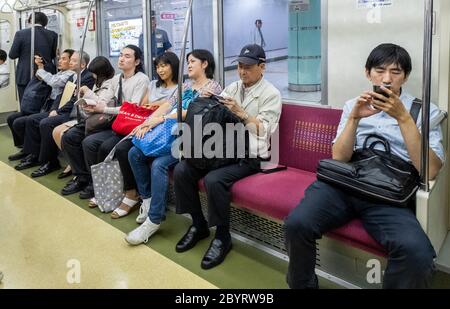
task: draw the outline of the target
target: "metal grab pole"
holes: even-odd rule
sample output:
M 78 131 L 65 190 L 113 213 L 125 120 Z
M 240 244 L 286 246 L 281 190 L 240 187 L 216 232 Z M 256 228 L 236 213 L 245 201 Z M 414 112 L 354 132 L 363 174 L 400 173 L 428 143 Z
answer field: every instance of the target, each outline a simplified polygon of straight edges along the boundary
M 31 43 L 30 62 L 30 80 L 33 79 L 34 75 L 34 64 L 35 44 L 35 10 L 36 9 L 32 8 L 31 19 Z
M 84 47 L 86 35 L 87 32 L 90 15 L 95 1 L 91 0 L 89 4 L 89 5 L 85 22 L 84 28 L 81 39 L 81 46 L 79 52 L 79 56 L 80 58 L 79 63 L 80 69 L 77 75 L 77 99 L 81 98 L 80 97 L 80 92 L 79 90 L 81 86 L 81 68 L 82 56 L 84 51 Z
M 190 0 L 188 9 L 186 15 L 184 25 L 184 31 L 182 43 L 182 47 L 180 57 L 179 75 L 178 86 L 178 98 L 177 115 L 179 133 L 181 131 L 182 115 L 182 104 L 183 82 L 184 68 L 186 51 L 187 39 L 190 21 L 191 11 L 192 13 L 193 0 Z
M 422 101 L 423 99 L 422 116 L 422 131 L 421 170 L 421 188 L 426 192 L 430 192 L 429 179 L 429 150 L 430 112 L 431 88 L 432 60 L 432 46 L 433 24 L 433 0 L 425 0 L 425 26 L 424 41 L 423 85 L 423 94 Z

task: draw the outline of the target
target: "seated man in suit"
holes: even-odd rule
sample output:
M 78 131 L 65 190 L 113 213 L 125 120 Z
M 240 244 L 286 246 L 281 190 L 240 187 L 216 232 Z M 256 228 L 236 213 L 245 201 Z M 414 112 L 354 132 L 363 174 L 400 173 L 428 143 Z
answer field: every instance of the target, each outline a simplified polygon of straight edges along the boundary
M 51 107 L 54 102 L 63 91 L 67 82 L 74 72 L 70 70 L 70 59 L 74 52 L 72 49 L 67 49 L 59 56 L 58 65 L 59 72 L 55 74 L 51 74 L 50 72 L 44 70 L 44 65 L 43 60 L 40 56 L 35 56 L 35 62 L 38 68 L 36 75 L 37 78 L 42 80 L 49 86 L 51 86 L 52 90 L 50 96 L 45 103 L 45 106 Z M 31 114 L 24 115 L 22 110 L 21 112 L 14 113 L 8 118 L 8 122 L 14 141 L 15 146 L 24 145 L 26 121 Z M 18 153 L 12 154 L 7 158 L 11 161 L 20 160 L 26 157 L 28 153 L 24 153 L 22 148 Z M 40 110 L 46 112 L 47 108 Z
M 52 132 L 55 127 L 69 120 L 71 112 L 77 99 L 76 90 L 71 99 L 65 104 L 61 100 L 62 94 L 55 100 L 49 112 L 45 112 L 33 115 L 28 117 L 25 130 L 24 152 L 28 154 L 15 168 L 21 170 L 36 166 L 41 165 L 39 169 L 32 173 L 32 177 L 37 177 L 45 175 L 60 168 L 59 162 L 57 158 L 58 153 L 58 149 L 52 136 Z M 81 74 L 81 86 L 85 85 L 91 89 L 94 84 L 94 80 L 90 72 L 86 68 L 89 62 L 90 58 L 88 54 L 83 52 L 82 58 L 77 51 L 72 56 L 70 62 L 70 69 L 75 72 Z M 69 81 L 76 83 L 77 75 L 74 75 Z

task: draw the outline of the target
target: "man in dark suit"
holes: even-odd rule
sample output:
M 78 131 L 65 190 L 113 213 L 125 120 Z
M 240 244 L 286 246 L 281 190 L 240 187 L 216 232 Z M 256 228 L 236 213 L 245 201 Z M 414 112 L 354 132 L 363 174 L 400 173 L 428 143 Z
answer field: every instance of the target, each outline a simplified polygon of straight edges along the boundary
M 31 28 L 27 28 L 16 32 L 9 54 L 10 59 L 18 59 L 16 75 L 16 82 L 20 101 L 22 100 L 22 96 L 25 89 L 30 80 L 31 42 Z M 54 31 L 45 29 L 48 22 L 47 16 L 41 12 L 35 12 L 35 46 L 34 53 L 41 56 L 45 61 L 46 64 L 44 69 L 52 74 L 56 73 L 56 66 L 54 62 L 56 55 L 58 36 Z M 31 14 L 27 22 L 31 23 Z
M 58 149 L 52 136 L 52 132 L 55 127 L 70 120 L 70 115 L 77 99 L 76 90 L 67 104 L 61 105 L 61 98 L 63 94 L 59 95 L 51 107 L 50 112 L 46 112 L 32 115 L 27 119 L 25 131 L 25 139 L 23 151 L 28 155 L 14 168 L 21 170 L 36 166 L 41 165 L 37 170 L 32 173 L 31 177 L 40 177 L 60 168 L 60 165 L 57 157 L 58 153 Z M 81 86 L 93 87 L 95 82 L 91 73 L 86 69 L 90 59 L 89 55 L 84 52 L 81 58 L 79 53 L 75 52 L 71 58 L 70 65 L 70 69 L 77 73 L 81 72 Z M 68 80 L 76 84 L 76 75 Z
M 16 75 L 16 81 L 19 97 L 19 102 L 21 102 L 26 87 L 30 80 L 31 37 L 31 28 L 27 28 L 16 32 L 13 43 L 8 56 L 12 59 L 19 59 L 18 61 Z M 55 32 L 43 28 L 47 25 L 48 20 L 46 15 L 41 12 L 35 12 L 35 54 L 40 54 L 45 61 L 44 69 L 52 74 L 56 73 L 56 67 L 53 62 L 56 56 L 58 36 Z M 13 122 L 17 119 L 30 114 L 22 111 L 11 114 L 7 119 L 7 122 L 13 135 L 14 145 L 17 147 L 23 147 L 23 138 L 17 134 L 13 128 Z M 10 157 L 14 160 L 23 158 L 24 157 L 19 155 Z M 31 14 L 28 21 L 31 24 Z

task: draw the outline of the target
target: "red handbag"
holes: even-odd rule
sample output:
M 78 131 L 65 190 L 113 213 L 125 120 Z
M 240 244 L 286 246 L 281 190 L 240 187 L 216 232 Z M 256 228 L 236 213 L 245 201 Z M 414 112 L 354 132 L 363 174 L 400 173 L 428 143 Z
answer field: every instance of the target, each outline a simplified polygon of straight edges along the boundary
M 136 127 L 143 123 L 159 106 L 153 106 L 149 108 L 145 108 L 129 102 L 124 102 L 121 106 L 119 113 L 113 123 L 112 126 L 113 131 L 120 135 L 124 136 L 130 134 L 133 130 Z

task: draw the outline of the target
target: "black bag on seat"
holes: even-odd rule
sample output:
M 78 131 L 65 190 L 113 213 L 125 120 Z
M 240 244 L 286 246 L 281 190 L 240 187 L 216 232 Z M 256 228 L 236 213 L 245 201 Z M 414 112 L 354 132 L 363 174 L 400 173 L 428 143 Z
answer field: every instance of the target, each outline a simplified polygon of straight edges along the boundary
M 212 98 L 198 97 L 188 107 L 185 124 L 189 126 L 191 131 L 190 142 L 190 155 L 186 156 L 186 148 L 184 152 L 185 158 L 189 164 L 199 169 L 206 170 L 212 170 L 238 162 L 239 159 L 248 157 L 248 133 L 245 129 L 244 134 L 240 134 L 235 130 L 233 143 L 227 143 L 226 123 L 237 124 L 242 121 L 225 106 Z M 203 152 L 204 143 L 215 134 L 209 133 L 204 130 L 207 125 L 213 123 L 217 124 L 221 127 L 223 134 L 223 156 L 219 157 L 207 157 Z M 194 130 L 199 130 L 200 126 L 202 129 L 201 139 L 196 141 Z M 231 158 L 226 156 L 227 150 L 231 145 L 234 147 L 233 155 Z M 237 145 L 244 145 L 245 154 L 241 154 L 237 153 L 238 149 Z M 198 150 L 202 149 L 201 157 L 195 158 L 196 150 L 198 155 Z M 216 147 L 212 147 L 213 152 Z M 194 117 L 201 116 L 201 118 Z M 196 119 L 198 123 L 195 123 Z
M 21 112 L 28 114 L 32 114 L 39 113 L 44 106 L 51 92 L 52 88 L 45 83 L 45 82 L 38 79 L 35 76 L 28 84 L 25 89 L 22 99 L 20 103 Z
M 349 190 L 350 193 L 359 195 L 372 201 L 402 207 L 408 207 L 411 199 L 415 197 L 415 194 L 419 187 L 420 180 L 418 172 L 414 166 L 395 155 L 391 153 L 389 142 L 381 136 L 371 135 L 366 138 L 363 148 L 355 151 L 350 162 L 347 163 L 330 159 L 320 161 L 317 171 L 317 178 L 322 181 L 326 182 L 341 188 Z M 384 144 L 385 151 L 374 149 L 375 145 L 380 143 Z M 376 139 L 369 146 L 368 145 L 370 139 Z

